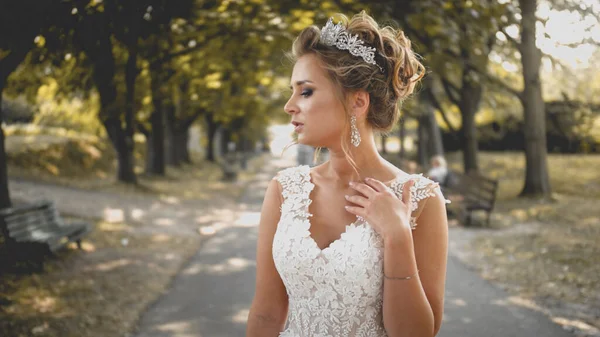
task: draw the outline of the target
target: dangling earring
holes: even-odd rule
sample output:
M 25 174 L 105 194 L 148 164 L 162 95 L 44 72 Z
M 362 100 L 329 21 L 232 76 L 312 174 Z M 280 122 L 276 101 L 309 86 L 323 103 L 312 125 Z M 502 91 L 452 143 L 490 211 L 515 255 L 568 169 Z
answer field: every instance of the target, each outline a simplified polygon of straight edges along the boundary
M 356 116 L 352 115 L 354 116 L 351 116 L 351 140 L 352 144 L 356 147 L 358 147 L 361 141 L 361 138 L 358 129 L 356 125 Z

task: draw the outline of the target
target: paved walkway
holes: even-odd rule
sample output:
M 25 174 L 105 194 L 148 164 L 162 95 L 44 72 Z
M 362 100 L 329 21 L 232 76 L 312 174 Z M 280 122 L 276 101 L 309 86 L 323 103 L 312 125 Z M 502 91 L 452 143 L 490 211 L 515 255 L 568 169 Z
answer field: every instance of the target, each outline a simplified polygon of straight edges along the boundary
M 44 199 L 53 200 L 61 214 L 93 219 L 102 219 L 108 222 L 138 223 L 136 231 L 141 232 L 164 233 L 184 235 L 197 234 L 198 227 L 206 225 L 218 225 L 223 222 L 231 221 L 238 214 L 234 212 L 237 207 L 236 203 L 229 199 L 223 198 L 203 201 L 172 198 L 159 198 L 150 196 L 112 193 L 108 192 L 84 190 L 42 183 L 11 179 L 9 185 L 11 196 L 14 200 L 32 201 Z
M 170 290 L 156 301 L 141 318 L 136 337 L 221 337 L 244 336 L 245 324 L 254 289 L 255 263 L 255 247 L 260 208 L 266 185 L 276 171 L 293 164 L 289 157 L 281 160 L 274 160 L 264 168 L 247 189 L 240 205 L 227 204 L 217 209 L 202 209 L 197 203 L 189 204 L 185 202 L 168 203 L 146 198 L 127 199 L 112 195 L 46 185 L 34 185 L 24 182 L 11 182 L 11 193 L 17 198 L 38 198 L 49 196 L 58 201 L 59 209 L 74 214 L 97 216 L 108 218 L 122 216 L 133 221 L 148 222 L 147 230 L 177 232 L 183 234 L 196 233 L 198 226 L 203 226 L 206 240 L 200 249 L 174 280 Z M 451 255 L 449 259 L 444 323 L 438 337 L 503 337 L 522 336 L 567 337 L 572 335 L 553 323 L 543 314 L 528 309 L 503 291 L 483 280 L 460 262 L 451 249 Z
M 277 165 L 285 166 L 290 162 L 283 161 L 268 169 L 248 189 L 241 206 L 245 210 L 235 224 L 218 232 L 206 242 L 174 281 L 172 289 L 155 303 L 141 319 L 137 337 L 218 337 L 244 336 L 246 319 L 254 291 L 256 227 L 265 188 Z M 468 269 L 452 255 L 449 260 L 445 320 L 438 337 L 503 337 L 522 336 L 567 337 L 572 335 L 554 324 L 544 315 L 527 309 L 512 302 L 506 293 L 485 281 Z

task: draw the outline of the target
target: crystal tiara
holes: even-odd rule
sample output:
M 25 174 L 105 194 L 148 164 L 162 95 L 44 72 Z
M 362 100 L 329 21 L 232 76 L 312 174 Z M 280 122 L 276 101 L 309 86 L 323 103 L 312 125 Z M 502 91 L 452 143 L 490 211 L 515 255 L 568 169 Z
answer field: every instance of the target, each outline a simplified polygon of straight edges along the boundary
M 375 48 L 364 45 L 364 41 L 360 40 L 357 35 L 349 34 L 341 22 L 336 25 L 333 24 L 333 18 L 329 18 L 329 19 L 325 26 L 321 29 L 320 42 L 328 46 L 334 46 L 341 50 L 348 50 L 352 55 L 362 57 L 366 63 L 376 65 L 382 73 L 384 69 L 375 62 L 375 55 L 376 50 Z

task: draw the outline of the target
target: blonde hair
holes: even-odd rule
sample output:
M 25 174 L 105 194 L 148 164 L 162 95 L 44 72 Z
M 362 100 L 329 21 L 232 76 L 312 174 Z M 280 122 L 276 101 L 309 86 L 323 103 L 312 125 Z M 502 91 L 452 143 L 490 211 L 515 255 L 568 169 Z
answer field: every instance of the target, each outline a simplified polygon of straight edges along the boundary
M 365 62 L 362 58 L 354 56 L 347 51 L 324 45 L 320 41 L 320 29 L 315 26 L 306 27 L 294 41 L 291 52 L 287 56 L 294 62 L 303 55 L 312 54 L 316 55 L 337 90 L 335 94 L 344 105 L 345 111 L 349 111 L 346 100 L 348 93 L 364 90 L 370 95 L 370 104 L 366 119 L 367 123 L 377 132 L 386 133 L 390 131 L 399 120 L 401 103 L 414 91 L 415 84 L 424 76 L 425 69 L 411 48 L 411 43 L 401 30 L 387 26 L 380 28 L 377 22 L 363 10 L 350 19 L 341 14 L 337 15 L 345 25 L 346 30 L 353 35 L 357 35 L 365 44 L 376 49 L 375 61 L 382 68 L 383 72 L 376 66 Z M 344 132 L 342 132 L 342 150 L 358 175 L 358 170 L 350 152 L 350 114 L 346 113 Z M 314 160 L 318 157 L 321 148 L 316 148 Z

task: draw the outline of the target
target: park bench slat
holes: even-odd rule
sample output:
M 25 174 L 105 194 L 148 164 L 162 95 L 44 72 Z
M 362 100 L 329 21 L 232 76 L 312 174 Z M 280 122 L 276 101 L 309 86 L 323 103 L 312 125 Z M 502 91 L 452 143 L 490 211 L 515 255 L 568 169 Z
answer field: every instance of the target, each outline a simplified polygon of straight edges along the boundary
M 463 223 L 467 226 L 471 225 L 473 211 L 486 211 L 486 224 L 489 224 L 490 219 L 495 203 L 498 186 L 498 181 L 479 174 L 467 175 L 456 172 L 450 171 L 452 178 L 452 186 L 443 186 L 447 193 L 461 195 L 462 199 L 460 202 L 461 206 L 462 218 Z
M 67 223 L 60 216 L 53 202 L 49 201 L 42 201 L 31 204 L 0 210 L 0 231 L 5 238 L 5 244 L 10 245 L 13 253 L 24 252 L 29 249 L 28 244 L 40 244 L 46 247 L 52 254 L 70 242 L 76 242 L 79 248 L 81 248 L 81 239 L 91 232 L 92 227 L 89 223 L 79 222 Z

